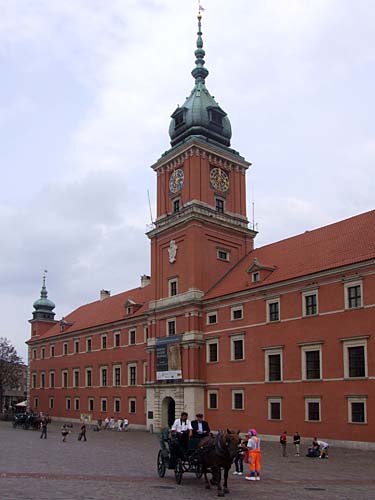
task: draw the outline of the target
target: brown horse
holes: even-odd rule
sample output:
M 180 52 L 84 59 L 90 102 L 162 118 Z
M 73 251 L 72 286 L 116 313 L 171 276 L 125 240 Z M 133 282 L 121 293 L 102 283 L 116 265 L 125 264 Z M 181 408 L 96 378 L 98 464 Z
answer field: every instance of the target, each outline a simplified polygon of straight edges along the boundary
M 215 436 L 209 436 L 202 439 L 196 452 L 196 455 L 202 466 L 202 473 L 204 474 L 206 487 L 208 490 L 211 486 L 207 476 L 208 469 L 212 474 L 211 484 L 217 486 L 218 496 L 224 496 L 225 493 L 229 493 L 228 484 L 228 474 L 234 459 L 238 451 L 238 446 L 240 441 L 239 432 L 227 429 L 225 432 L 221 431 Z M 221 471 L 222 467 L 224 471 L 224 476 L 223 489 L 221 485 Z

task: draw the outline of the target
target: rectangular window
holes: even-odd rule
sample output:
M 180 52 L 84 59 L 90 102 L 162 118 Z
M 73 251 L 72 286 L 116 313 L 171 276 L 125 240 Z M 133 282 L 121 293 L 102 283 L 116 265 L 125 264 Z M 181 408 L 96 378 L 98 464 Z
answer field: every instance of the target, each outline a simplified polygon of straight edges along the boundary
M 359 424 L 363 424 L 367 423 L 367 411 L 366 404 L 367 396 L 352 396 L 348 398 L 348 419 L 349 423 Z
M 40 398 L 36 397 L 34 399 L 34 407 L 36 410 L 39 406 L 39 399 Z
M 120 386 L 121 384 L 121 366 L 115 366 L 114 369 L 114 377 L 113 375 L 114 382 L 114 386 Z
M 217 324 L 217 312 L 213 312 L 211 313 L 207 313 L 207 322 L 206 320 L 207 325 Z
M 68 343 L 65 342 L 63 345 L 63 355 L 67 355 L 68 353 Z
M 119 398 L 115 398 L 114 401 L 114 412 L 116 413 L 120 413 L 121 409 L 121 400 Z
M 45 359 L 45 349 L 43 346 L 41 349 L 41 359 Z
M 137 366 L 135 365 L 128 365 L 128 385 L 133 386 L 135 386 L 137 382 Z
M 86 371 L 86 387 L 91 387 L 92 385 L 92 370 L 91 368 L 87 368 Z
M 231 360 L 234 361 L 243 360 L 245 356 L 244 355 L 244 336 L 242 335 L 238 335 L 236 336 L 232 336 L 231 339 Z
M 117 331 L 114 335 L 114 343 L 115 347 L 120 347 L 120 333 L 118 332 Z
M 53 409 L 54 407 L 54 397 L 50 397 L 49 400 L 49 409 Z
M 351 378 L 360 377 L 365 377 L 366 373 L 365 366 L 365 350 L 364 346 L 352 346 L 354 347 L 348 347 L 349 377 Z
M 55 386 L 55 374 L 54 372 L 50 372 L 50 381 L 49 386 L 50 388 L 54 388 Z
M 281 398 L 269 398 L 268 401 L 268 419 L 271 420 L 280 420 L 282 419 L 281 412 Z
M 77 388 L 78 386 L 79 388 L 79 370 L 77 369 L 76 368 L 73 372 L 73 386 Z
M 93 339 L 90 338 L 86 339 L 86 350 L 87 352 L 91 352 L 92 350 L 92 340 Z
M 74 351 L 76 354 L 79 353 L 79 340 L 75 340 L 74 343 Z
M 147 362 L 143 362 L 143 383 L 145 384 L 147 381 Z
M 218 341 L 216 338 L 215 340 L 211 340 L 207 342 L 207 362 L 209 363 L 213 363 L 218 362 L 219 358 L 219 348 Z
M 71 400 L 70 398 L 66 398 L 66 410 L 70 410 L 71 408 Z
M 267 309 L 268 315 L 267 321 L 270 322 L 279 321 L 280 317 L 279 310 L 280 306 L 278 305 L 280 304 L 279 299 L 278 300 L 272 301 L 267 301 L 268 311 Z
M 103 412 L 107 412 L 107 398 L 101 398 L 101 411 Z
M 136 331 L 135 329 L 131 329 L 130 331 L 129 329 L 129 345 L 135 345 L 136 343 Z
M 243 410 L 244 408 L 244 394 L 243 390 L 236 390 L 232 391 L 232 409 L 235 410 Z
M 236 306 L 231 308 L 231 320 L 239 320 L 243 318 L 243 306 Z
M 260 273 L 257 271 L 252 273 L 252 281 L 253 283 L 261 281 L 260 280 Z
M 174 319 L 170 319 L 168 320 L 167 321 L 167 333 L 166 331 L 167 336 L 172 336 L 176 335 L 176 320 Z
M 32 358 L 34 361 L 37 357 L 37 351 L 38 350 L 34 349 L 32 351 Z
M 42 372 L 40 376 L 40 386 L 41 388 L 45 388 L 45 373 Z
M 147 343 L 149 331 L 148 326 L 144 326 L 144 342 Z
M 175 199 L 174 201 L 173 199 L 173 212 L 175 213 L 179 212 L 180 208 L 180 201 L 179 199 Z
M 78 411 L 80 408 L 80 399 L 78 398 L 74 398 L 74 410 Z
M 208 394 L 208 408 L 211 409 L 218 409 L 218 391 L 214 390 L 216 391 L 209 391 Z
M 228 251 L 220 249 L 218 249 L 217 252 L 217 258 L 220 260 L 229 261 L 229 255 L 230 255 Z
M 320 379 L 320 351 L 318 350 L 313 350 L 311 351 L 306 351 L 305 353 L 306 371 L 306 380 Z
M 170 297 L 175 296 L 178 294 L 178 282 L 177 278 L 176 278 L 169 280 L 169 295 Z
M 282 348 L 270 348 L 265 350 L 265 378 L 266 382 L 279 382 L 283 380 L 282 365 L 283 364 L 282 353 L 283 352 Z
M 33 389 L 35 389 L 37 384 L 36 383 L 37 377 L 36 373 L 33 373 L 32 375 L 32 379 L 30 380 L 32 380 L 31 384 Z
M 93 412 L 94 410 L 94 398 L 88 398 L 88 410 L 89 412 Z
M 355 286 L 351 286 L 347 288 L 348 298 L 348 308 L 354 308 L 361 307 L 361 288 L 360 284 Z
M 68 373 L 67 371 L 63 371 L 62 374 L 62 386 L 63 388 L 67 388 L 68 386 Z
M 101 338 L 101 347 L 102 349 L 106 349 L 107 347 L 107 336 L 105 335 L 104 334 Z
M 321 421 L 321 409 L 320 404 L 321 406 L 320 398 L 306 398 L 305 401 L 305 420 L 311 422 L 316 422 Z
M 50 347 L 50 356 L 53 357 L 55 356 L 55 347 L 56 346 L 52 345 Z
M 100 371 L 101 375 L 101 385 L 102 387 L 106 387 L 108 383 L 108 376 L 107 378 L 108 372 L 107 367 L 101 367 Z
M 224 213 L 224 200 L 220 198 L 215 198 L 215 205 L 216 211 L 220 213 Z
M 307 293 L 307 292 L 303 294 L 304 306 L 303 315 L 306 316 L 312 316 L 317 314 L 318 310 L 318 299 L 317 294 L 316 292 L 312 293 L 312 292 Z
M 134 414 L 136 413 L 136 399 L 134 398 L 129 398 L 129 413 Z

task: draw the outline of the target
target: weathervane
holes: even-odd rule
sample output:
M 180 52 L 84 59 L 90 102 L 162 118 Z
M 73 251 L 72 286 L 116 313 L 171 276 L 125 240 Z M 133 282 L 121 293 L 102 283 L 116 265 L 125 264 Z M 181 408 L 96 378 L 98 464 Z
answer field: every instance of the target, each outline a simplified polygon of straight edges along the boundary
M 45 269 L 42 276 L 43 282 L 43 287 L 45 287 L 46 277 L 47 272 L 48 274 L 48 270 Z

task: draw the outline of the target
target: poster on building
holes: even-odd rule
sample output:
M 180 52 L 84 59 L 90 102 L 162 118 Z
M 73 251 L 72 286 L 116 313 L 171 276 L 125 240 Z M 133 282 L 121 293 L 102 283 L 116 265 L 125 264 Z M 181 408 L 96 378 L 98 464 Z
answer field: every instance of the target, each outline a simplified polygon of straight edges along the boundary
M 165 337 L 157 339 L 156 350 L 156 370 L 157 380 L 171 380 L 182 379 L 181 356 L 180 346 L 181 336 L 176 334 L 175 336 Z

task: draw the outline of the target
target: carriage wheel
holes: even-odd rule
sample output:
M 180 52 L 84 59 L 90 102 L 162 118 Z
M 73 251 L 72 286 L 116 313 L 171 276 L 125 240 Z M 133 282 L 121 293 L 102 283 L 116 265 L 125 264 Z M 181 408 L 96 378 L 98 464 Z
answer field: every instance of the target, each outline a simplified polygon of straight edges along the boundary
M 201 478 L 203 474 L 202 470 L 202 466 L 199 464 L 197 464 L 196 466 L 195 473 L 196 476 L 198 480 L 199 479 Z
M 178 459 L 176 463 L 175 470 L 175 479 L 177 484 L 181 484 L 183 473 L 183 467 L 181 459 Z
M 162 451 L 160 449 L 159 451 L 157 461 L 157 466 L 158 476 L 161 478 L 165 476 L 166 468 L 166 466 L 162 455 Z

